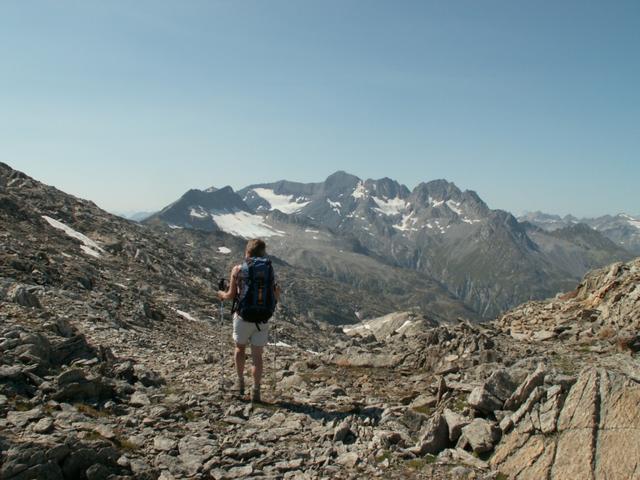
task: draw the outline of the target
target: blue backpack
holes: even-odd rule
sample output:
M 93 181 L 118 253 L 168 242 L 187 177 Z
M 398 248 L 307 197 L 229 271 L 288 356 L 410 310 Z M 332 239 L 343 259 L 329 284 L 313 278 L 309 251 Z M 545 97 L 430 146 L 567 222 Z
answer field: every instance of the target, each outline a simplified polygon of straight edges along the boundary
M 276 304 L 274 271 L 270 259 L 265 257 L 250 257 L 245 260 L 241 267 L 241 274 L 242 278 L 246 279 L 247 285 L 243 290 L 246 294 L 238 299 L 237 311 L 243 320 L 258 324 L 267 322 L 272 316 L 275 310 Z

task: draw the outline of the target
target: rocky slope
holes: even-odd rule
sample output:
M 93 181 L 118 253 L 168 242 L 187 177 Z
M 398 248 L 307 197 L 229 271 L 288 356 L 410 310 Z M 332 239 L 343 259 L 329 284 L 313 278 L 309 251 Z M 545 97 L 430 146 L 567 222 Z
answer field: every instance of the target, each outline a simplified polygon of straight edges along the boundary
M 286 299 L 272 324 L 271 345 L 267 347 L 264 404 L 251 404 L 230 393 L 232 365 L 229 321 L 220 323 L 210 302 L 212 281 L 229 267 L 230 258 L 216 247 L 242 249 L 242 241 L 223 234 L 143 227 L 105 214 L 88 202 L 76 199 L 0 165 L 0 479 L 99 479 L 354 478 L 496 479 L 501 478 L 634 478 L 640 434 L 640 418 L 635 414 L 640 373 L 636 352 L 640 346 L 631 334 L 637 326 L 638 260 L 589 274 L 576 291 L 548 302 L 534 302 L 515 309 L 491 324 L 476 324 L 464 320 L 445 325 L 417 310 L 393 314 L 340 328 L 304 317 L 300 306 L 288 307 Z M 282 273 L 296 275 L 283 264 Z
M 412 191 L 390 178 L 362 180 L 344 172 L 336 172 L 323 182 L 306 184 L 286 181 L 248 186 L 235 193 L 228 186 L 221 190 L 191 191 L 151 219 L 150 223 L 164 222 L 172 225 L 209 230 L 222 230 L 241 236 L 267 236 L 277 254 L 285 255 L 299 267 L 322 272 L 332 278 L 345 279 L 341 265 L 349 264 L 349 270 L 361 271 L 345 280 L 362 289 L 363 279 L 378 278 L 367 270 L 381 264 L 408 272 L 418 272 L 422 279 L 441 284 L 453 295 L 482 317 L 489 318 L 526 300 L 544 298 L 572 287 L 587 270 L 618 260 L 628 260 L 632 255 L 597 232 L 566 231 L 562 236 L 519 223 L 509 212 L 490 209 L 474 191 L 462 191 L 452 183 L 442 180 L 420 183 Z M 402 282 L 402 274 L 393 278 L 401 283 L 401 289 L 411 288 L 413 282 Z M 309 255 L 317 251 L 323 252 L 309 262 Z M 384 294 L 392 293 L 394 289 L 385 289 Z M 419 304 L 428 311 L 431 305 Z M 438 295 L 433 285 L 428 289 Z

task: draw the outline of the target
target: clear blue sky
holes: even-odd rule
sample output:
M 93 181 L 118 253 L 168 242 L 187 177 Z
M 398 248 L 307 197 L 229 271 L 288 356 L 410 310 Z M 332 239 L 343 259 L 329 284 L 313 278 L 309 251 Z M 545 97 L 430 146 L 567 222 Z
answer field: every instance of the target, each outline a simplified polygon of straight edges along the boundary
M 0 5 L 0 160 L 41 180 L 113 211 L 156 209 L 176 199 L 188 189 L 231 184 L 235 189 L 255 182 L 278 180 L 319 181 L 340 168 L 362 177 L 392 177 L 411 187 L 423 180 L 445 178 L 464 188 L 476 190 L 491 207 L 519 212 L 538 209 L 559 214 L 596 215 L 621 212 L 640 214 L 640 1 L 498 1 L 254 0 L 201 1 L 1 0 Z

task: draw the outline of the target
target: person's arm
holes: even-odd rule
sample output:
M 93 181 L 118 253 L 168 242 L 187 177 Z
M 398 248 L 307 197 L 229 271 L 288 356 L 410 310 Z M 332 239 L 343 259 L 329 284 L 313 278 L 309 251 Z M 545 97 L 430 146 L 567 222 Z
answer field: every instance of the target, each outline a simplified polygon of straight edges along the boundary
M 229 286 L 226 292 L 221 290 L 217 291 L 217 296 L 219 300 L 227 300 L 232 299 L 236 296 L 237 286 L 237 275 L 238 267 L 236 266 L 231 269 Z

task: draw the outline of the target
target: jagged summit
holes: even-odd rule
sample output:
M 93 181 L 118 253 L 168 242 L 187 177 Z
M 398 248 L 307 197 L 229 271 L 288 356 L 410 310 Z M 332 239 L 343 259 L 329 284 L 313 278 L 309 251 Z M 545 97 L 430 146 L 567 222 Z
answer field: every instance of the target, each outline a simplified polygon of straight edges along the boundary
M 483 316 L 490 317 L 521 301 L 549 296 L 576 283 L 586 270 L 614 260 L 628 260 L 629 254 L 593 236 L 586 242 L 586 232 L 559 234 L 532 230 L 507 212 L 490 209 L 475 191 L 462 191 L 454 183 L 444 179 L 421 182 L 412 190 L 389 177 L 365 180 L 344 171 L 337 171 L 318 183 L 281 181 L 247 186 L 237 192 L 247 208 L 242 216 L 219 218 L 220 205 L 210 204 L 181 204 L 182 214 L 172 218 L 173 225 L 211 230 L 221 230 L 246 237 L 257 234 L 269 237 L 277 252 L 290 255 L 297 251 L 309 251 L 309 246 L 324 239 L 322 250 L 330 243 L 336 252 L 342 250 L 344 242 L 358 247 L 348 248 L 355 253 L 364 254 L 390 265 L 415 271 L 445 285 L 449 291 Z M 326 255 L 313 266 L 327 272 L 334 272 L 335 268 Z M 323 237 L 314 232 L 327 232 Z M 193 218 L 193 211 L 202 219 Z M 299 258 L 304 263 L 302 252 Z

